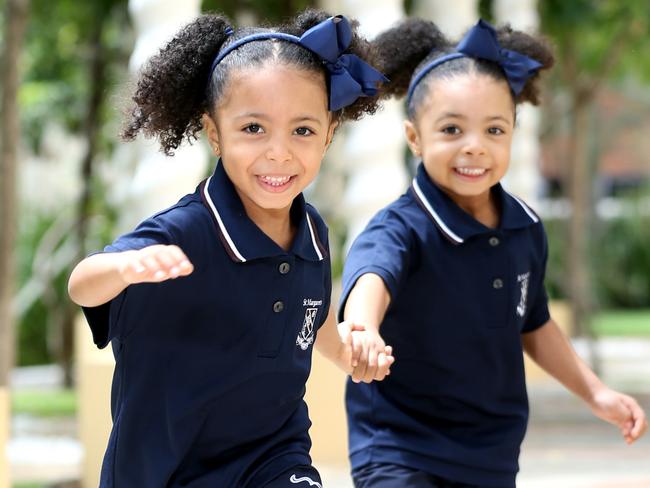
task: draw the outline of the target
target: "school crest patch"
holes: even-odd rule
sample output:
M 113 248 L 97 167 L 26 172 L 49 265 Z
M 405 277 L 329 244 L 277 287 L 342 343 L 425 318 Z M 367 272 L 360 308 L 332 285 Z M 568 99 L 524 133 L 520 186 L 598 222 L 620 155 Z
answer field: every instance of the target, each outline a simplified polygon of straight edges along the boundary
M 528 288 L 529 284 L 530 272 L 526 272 L 517 276 L 517 282 L 519 283 L 521 292 L 520 300 L 517 306 L 516 312 L 520 317 L 524 317 L 526 311 L 527 305 L 527 300 Z
M 315 324 L 318 308 L 322 304 L 322 300 L 303 299 L 303 307 L 306 307 L 302 328 L 297 337 L 296 344 L 298 346 L 303 350 L 307 350 L 310 345 L 313 344 L 315 335 Z

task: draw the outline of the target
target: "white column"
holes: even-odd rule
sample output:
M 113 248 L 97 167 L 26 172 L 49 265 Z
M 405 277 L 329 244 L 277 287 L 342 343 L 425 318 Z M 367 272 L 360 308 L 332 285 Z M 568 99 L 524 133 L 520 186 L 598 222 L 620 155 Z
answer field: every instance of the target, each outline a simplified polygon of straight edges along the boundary
M 113 176 L 112 188 L 121 188 L 121 194 L 112 194 L 115 200 L 123 210 L 121 218 L 119 231 L 128 231 L 144 218 L 175 203 L 183 195 L 194 191 L 195 187 L 207 171 L 208 155 L 202 143 L 196 142 L 192 145 L 185 143 L 175 153 L 174 157 L 166 157 L 159 149 L 156 141 L 139 137 L 135 142 L 121 145 L 116 152 L 113 165 L 118 169 Z M 129 10 L 134 22 L 137 38 L 134 50 L 129 63 L 130 70 L 135 77 L 139 69 L 147 59 L 158 52 L 174 35 L 182 26 L 192 21 L 200 12 L 200 0 L 129 0 Z
M 416 0 L 413 15 L 433 21 L 445 35 L 452 41 L 459 40 L 463 33 L 478 20 L 478 0 L 455 0 L 451 5 L 448 1 L 436 0 Z
M 348 231 L 347 247 L 377 211 L 405 191 L 409 183 L 404 164 L 404 143 L 403 126 L 404 115 L 401 101 L 392 100 L 385 103 L 382 110 L 375 115 L 348 125 L 340 162 L 344 165 L 348 179 L 339 210 L 346 220 Z M 392 26 L 404 16 L 402 0 L 377 0 L 370 2 L 362 0 L 342 0 L 343 12 L 360 21 L 360 32 L 370 40 L 384 30 Z
M 539 139 L 540 109 L 529 104 L 523 104 L 518 108 L 517 119 L 517 126 L 514 133 L 510 168 L 504 179 L 504 185 L 510 191 L 516 194 L 535 207 L 542 181 L 539 169 L 540 163 L 540 146 Z M 497 24 L 509 22 L 514 29 L 532 33 L 537 32 L 539 24 L 539 17 L 537 9 L 537 0 L 495 0 L 494 5 L 494 13 Z

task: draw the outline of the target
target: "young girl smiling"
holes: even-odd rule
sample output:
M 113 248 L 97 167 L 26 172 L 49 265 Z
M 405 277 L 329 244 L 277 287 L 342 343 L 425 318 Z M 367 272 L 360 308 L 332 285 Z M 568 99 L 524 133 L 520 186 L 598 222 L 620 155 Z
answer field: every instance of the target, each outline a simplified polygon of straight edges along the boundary
M 219 161 L 213 175 L 173 206 L 145 220 L 135 230 L 78 264 L 69 280 L 71 298 L 83 307 L 99 348 L 112 342 L 116 363 L 112 394 L 113 427 L 101 473 L 101 487 L 292 487 L 299 483 L 320 486 L 320 478 L 310 459 L 309 419 L 303 398 L 314 341 L 324 354 L 351 372 L 353 339 L 364 342 L 363 330 L 350 324 L 335 325 L 332 316 L 316 340 L 316 332 L 328 317 L 331 288 L 327 228 L 315 209 L 306 203 L 301 192 L 315 178 L 338 123 L 375 111 L 377 86 L 385 78 L 365 62 L 369 48 L 346 19 L 309 10 L 289 25 L 271 29 L 233 29 L 225 17 L 204 15 L 186 27 L 143 69 L 134 97 L 135 106 L 125 133 L 127 140 L 140 132 L 159 138 L 163 150 L 170 155 L 184 139 L 192 140 L 202 128 Z M 387 350 L 376 358 L 382 365 L 374 379 L 383 379 L 392 360 Z

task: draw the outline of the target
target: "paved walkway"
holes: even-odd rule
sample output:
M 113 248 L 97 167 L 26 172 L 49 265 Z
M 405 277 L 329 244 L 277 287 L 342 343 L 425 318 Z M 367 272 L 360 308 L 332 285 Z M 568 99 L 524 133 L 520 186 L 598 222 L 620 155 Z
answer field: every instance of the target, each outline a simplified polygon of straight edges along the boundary
M 518 481 L 518 488 L 650 488 L 650 434 L 631 447 L 626 445 L 615 428 L 593 417 L 583 404 L 554 383 L 540 382 L 529 385 L 531 412 L 530 424 L 520 460 L 521 472 Z M 14 481 L 38 481 L 49 483 L 78 478 L 83 451 L 76 440 L 76 427 L 74 422 L 36 422 L 32 419 L 17 417 L 13 423 L 13 438 L 8 448 Z M 646 411 L 650 413 L 650 341 L 626 340 L 605 341 L 601 348 L 606 381 L 613 387 L 622 389 L 638 397 Z M 329 488 L 352 488 L 346 466 L 319 466 L 325 486 Z M 50 386 L 57 382 L 51 378 L 55 371 L 20 371 L 14 386 L 41 386 L 39 377 L 48 379 Z M 584 354 L 584 345 L 578 342 L 577 349 Z

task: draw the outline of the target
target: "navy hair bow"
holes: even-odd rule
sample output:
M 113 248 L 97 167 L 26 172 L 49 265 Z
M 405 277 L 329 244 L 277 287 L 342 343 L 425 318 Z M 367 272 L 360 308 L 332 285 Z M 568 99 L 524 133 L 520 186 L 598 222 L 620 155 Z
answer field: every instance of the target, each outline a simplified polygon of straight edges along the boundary
M 496 62 L 503 70 L 509 85 L 515 95 L 521 93 L 527 80 L 535 74 L 543 65 L 537 61 L 518 52 L 502 48 L 498 42 L 495 29 L 488 23 L 481 19 L 465 36 L 456 47 L 456 52 L 436 58 L 424 67 L 414 78 L 409 87 L 407 99 L 409 102 L 417 85 L 427 73 L 437 66 L 452 59 L 466 56 Z
M 306 31 L 300 38 L 286 33 L 272 32 L 259 33 L 244 37 L 234 42 L 219 53 L 213 62 L 210 73 L 214 71 L 215 67 L 230 53 L 242 45 L 253 41 L 269 39 L 280 39 L 298 44 L 317 55 L 323 62 L 329 76 L 329 102 L 328 107 L 330 111 L 336 111 L 349 105 L 362 96 L 373 96 L 377 94 L 377 83 L 388 81 L 381 73 L 354 54 L 343 54 L 350 44 L 352 39 L 352 31 L 348 21 L 343 15 L 329 18 Z

